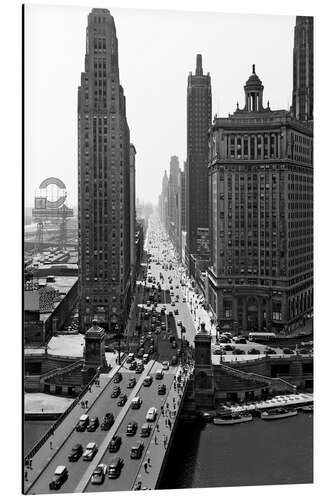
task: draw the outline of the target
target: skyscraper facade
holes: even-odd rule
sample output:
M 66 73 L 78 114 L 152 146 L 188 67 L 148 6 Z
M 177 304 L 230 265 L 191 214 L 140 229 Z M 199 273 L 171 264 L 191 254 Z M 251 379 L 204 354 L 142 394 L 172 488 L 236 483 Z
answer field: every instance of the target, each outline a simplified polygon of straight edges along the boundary
M 296 119 L 286 110 L 271 110 L 269 104 L 263 105 L 263 85 L 256 73 L 254 67 L 245 87 L 245 106 L 226 118 L 215 118 L 210 131 L 209 190 L 210 214 L 210 266 L 208 270 L 208 300 L 212 311 L 222 327 L 245 331 L 276 330 L 289 331 L 302 322 L 305 316 L 312 311 L 313 303 L 313 164 L 312 127 Z
M 294 31 L 293 67 L 293 82 L 292 111 L 293 115 L 297 120 L 306 121 L 313 121 L 313 17 L 297 16 Z
M 78 137 L 79 231 L 79 304 L 80 326 L 83 331 L 89 326 L 94 318 L 110 332 L 122 329 L 126 320 L 130 298 L 130 139 L 126 116 L 126 106 L 124 93 L 119 81 L 118 52 L 118 45 L 114 20 L 107 9 L 93 9 L 89 15 L 86 36 L 85 70 L 81 75 L 81 83 L 78 90 Z
M 169 235 L 172 242 L 176 247 L 179 251 L 178 245 L 179 233 L 179 226 L 178 222 L 179 216 L 179 175 L 180 171 L 179 164 L 179 160 L 177 156 L 172 156 L 170 160 L 170 168 L 168 186 L 168 220 L 169 224 L 168 229 Z
M 188 78 L 187 95 L 187 150 L 186 173 L 185 179 L 186 185 L 186 256 L 187 264 L 190 268 L 190 256 L 198 253 L 198 228 L 208 230 L 208 130 L 211 124 L 211 79 L 209 73 L 204 76 L 202 65 L 202 56 L 198 54 L 196 60 L 196 68 L 194 76 L 191 72 Z
M 135 285 L 136 277 L 136 191 L 135 187 L 136 183 L 136 164 L 135 160 L 136 154 L 136 150 L 134 145 L 130 143 L 130 252 L 131 274 L 131 279 L 132 291 Z

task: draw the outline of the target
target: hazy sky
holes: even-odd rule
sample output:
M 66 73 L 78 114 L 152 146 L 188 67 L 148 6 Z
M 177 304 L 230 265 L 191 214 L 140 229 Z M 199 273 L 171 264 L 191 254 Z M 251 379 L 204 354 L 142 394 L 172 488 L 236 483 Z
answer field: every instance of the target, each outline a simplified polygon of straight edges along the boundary
M 210 72 L 212 83 L 212 115 L 224 116 L 235 110 L 237 100 L 242 108 L 244 104 L 244 85 L 255 63 L 257 73 L 264 85 L 264 102 L 269 101 L 272 109 L 287 108 L 291 101 L 292 83 L 292 60 L 294 17 L 257 15 L 110 9 L 115 21 L 118 39 L 120 78 L 126 96 L 128 121 L 131 137 L 137 152 L 137 197 L 156 204 L 165 168 L 169 171 L 169 156 L 178 155 L 181 167 L 186 157 L 186 93 L 188 72 L 195 70 L 196 53 L 202 53 L 204 73 Z M 67 186 L 69 205 L 77 204 L 77 90 L 84 67 L 85 33 L 89 7 L 27 5 L 26 10 L 25 67 L 25 189 L 26 205 L 32 206 L 36 190 L 44 178 L 51 176 L 59 177 Z

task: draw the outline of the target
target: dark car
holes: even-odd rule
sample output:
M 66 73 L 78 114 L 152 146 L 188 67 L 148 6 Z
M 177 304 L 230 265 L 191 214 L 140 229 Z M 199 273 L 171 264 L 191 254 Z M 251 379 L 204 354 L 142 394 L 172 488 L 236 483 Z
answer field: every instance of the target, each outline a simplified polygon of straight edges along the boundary
M 78 443 L 73 446 L 70 453 L 68 457 L 68 460 L 71 462 L 77 461 L 81 456 L 83 452 L 83 448 L 81 444 Z
M 253 348 L 249 350 L 248 353 L 248 354 L 252 354 L 255 355 L 260 354 L 260 351 L 257 349 Z
M 137 357 L 139 358 L 143 358 L 144 353 L 144 349 L 142 348 L 140 348 L 137 353 Z
M 124 461 L 122 457 L 116 456 L 111 462 L 109 466 L 108 467 L 108 477 L 111 479 L 115 479 L 119 477 L 121 473 L 122 468 L 124 464 Z
M 140 436 L 143 437 L 149 437 L 151 432 L 151 427 L 148 423 L 144 423 L 141 428 Z
M 181 332 L 184 333 L 186 332 L 186 330 L 185 326 L 182 326 L 181 328 Z
M 127 401 L 127 395 L 125 394 L 120 396 L 118 401 L 117 404 L 119 406 L 124 406 Z
M 115 435 L 114 435 L 110 442 L 108 448 L 110 453 L 111 452 L 117 452 L 119 449 L 122 443 L 122 439 L 121 436 Z
M 111 394 L 111 398 L 117 398 L 121 392 L 120 388 L 121 387 L 118 386 L 114 387 Z
M 273 349 L 269 348 L 265 350 L 266 355 L 267 354 L 272 354 L 270 355 L 276 354 L 276 351 Z
M 141 458 L 144 447 L 144 445 L 143 441 L 138 441 L 135 443 L 136 444 L 132 446 L 130 454 L 130 458 L 137 459 Z
M 152 355 L 154 352 L 154 348 L 152 345 L 148 350 L 148 354 Z
M 174 312 L 175 315 L 179 315 L 179 313 L 178 309 L 175 309 Z
M 245 353 L 245 351 L 241 349 L 237 348 L 233 351 L 233 354 L 238 355 L 244 355 Z
M 237 343 L 240 344 L 247 344 L 247 340 L 244 338 L 242 337 L 238 339 Z
M 94 417 L 90 419 L 90 422 L 87 428 L 88 433 L 89 432 L 93 432 L 97 429 L 99 425 L 99 421 L 98 417 Z
M 126 433 L 127 436 L 134 436 L 136 434 L 137 430 L 137 423 L 135 422 L 129 422 L 127 426 Z
M 233 345 L 227 345 L 223 347 L 225 349 L 223 350 L 229 351 L 233 351 L 235 348 L 235 346 Z
M 283 351 L 284 354 L 294 354 L 294 351 L 288 348 L 284 348 Z
M 135 361 L 131 362 L 131 363 L 129 367 L 129 370 L 135 370 L 137 366 L 137 362 Z
M 122 374 L 119 372 L 117 372 L 113 378 L 113 382 L 116 383 L 120 383 L 122 380 Z
M 221 349 L 217 348 L 218 349 L 214 349 L 213 354 L 216 355 L 221 355 Z
M 144 366 L 142 364 L 138 364 L 138 365 L 135 372 L 137 373 L 135 374 L 141 374 L 144 370 Z
M 106 413 L 106 415 L 105 415 L 101 425 L 101 430 L 109 430 L 113 424 L 114 422 L 114 415 L 111 413 Z
M 136 384 L 136 379 L 135 377 L 131 377 L 128 382 L 127 388 L 133 388 Z
M 165 384 L 162 384 L 158 386 L 158 394 L 160 395 L 164 395 L 166 392 L 166 388 Z
M 53 479 L 49 484 L 49 488 L 52 489 L 58 490 L 67 479 L 68 477 L 68 472 L 66 467 L 62 465 L 58 465 L 54 473 Z

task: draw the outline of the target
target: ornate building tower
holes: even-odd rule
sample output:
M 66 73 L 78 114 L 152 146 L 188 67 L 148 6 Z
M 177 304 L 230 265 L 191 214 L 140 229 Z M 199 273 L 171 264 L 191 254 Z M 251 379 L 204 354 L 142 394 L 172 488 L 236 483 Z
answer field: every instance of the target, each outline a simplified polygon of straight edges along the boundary
M 109 332 L 122 329 L 127 317 L 130 295 L 130 192 L 129 163 L 130 149 L 129 130 L 126 118 L 126 110 L 124 93 L 119 81 L 118 50 L 114 20 L 107 9 L 93 9 L 89 15 L 86 36 L 85 70 L 81 75 L 81 84 L 78 90 L 78 152 L 79 248 L 79 309 L 81 330 L 85 331 L 91 324 L 94 317 Z
M 294 32 L 293 68 L 293 84 L 292 107 L 293 116 L 298 120 L 305 121 L 313 121 L 313 17 L 297 16 Z
M 198 228 L 208 230 L 208 132 L 211 122 L 211 79 L 209 73 L 204 76 L 202 66 L 202 56 L 198 54 L 196 60 L 196 70 L 194 76 L 191 72 L 188 78 L 187 97 L 187 156 L 185 180 L 186 184 L 186 236 L 187 240 L 186 247 L 186 258 L 188 267 L 190 268 L 190 256 L 198 253 Z

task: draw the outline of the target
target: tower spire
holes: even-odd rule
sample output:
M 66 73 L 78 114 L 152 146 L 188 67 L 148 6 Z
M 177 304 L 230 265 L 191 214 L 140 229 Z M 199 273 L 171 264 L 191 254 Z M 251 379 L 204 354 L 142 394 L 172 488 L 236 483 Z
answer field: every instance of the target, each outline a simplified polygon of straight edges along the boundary
M 201 54 L 197 54 L 196 59 L 196 70 L 195 75 L 197 76 L 201 76 L 203 75 L 202 62 L 202 56 Z

